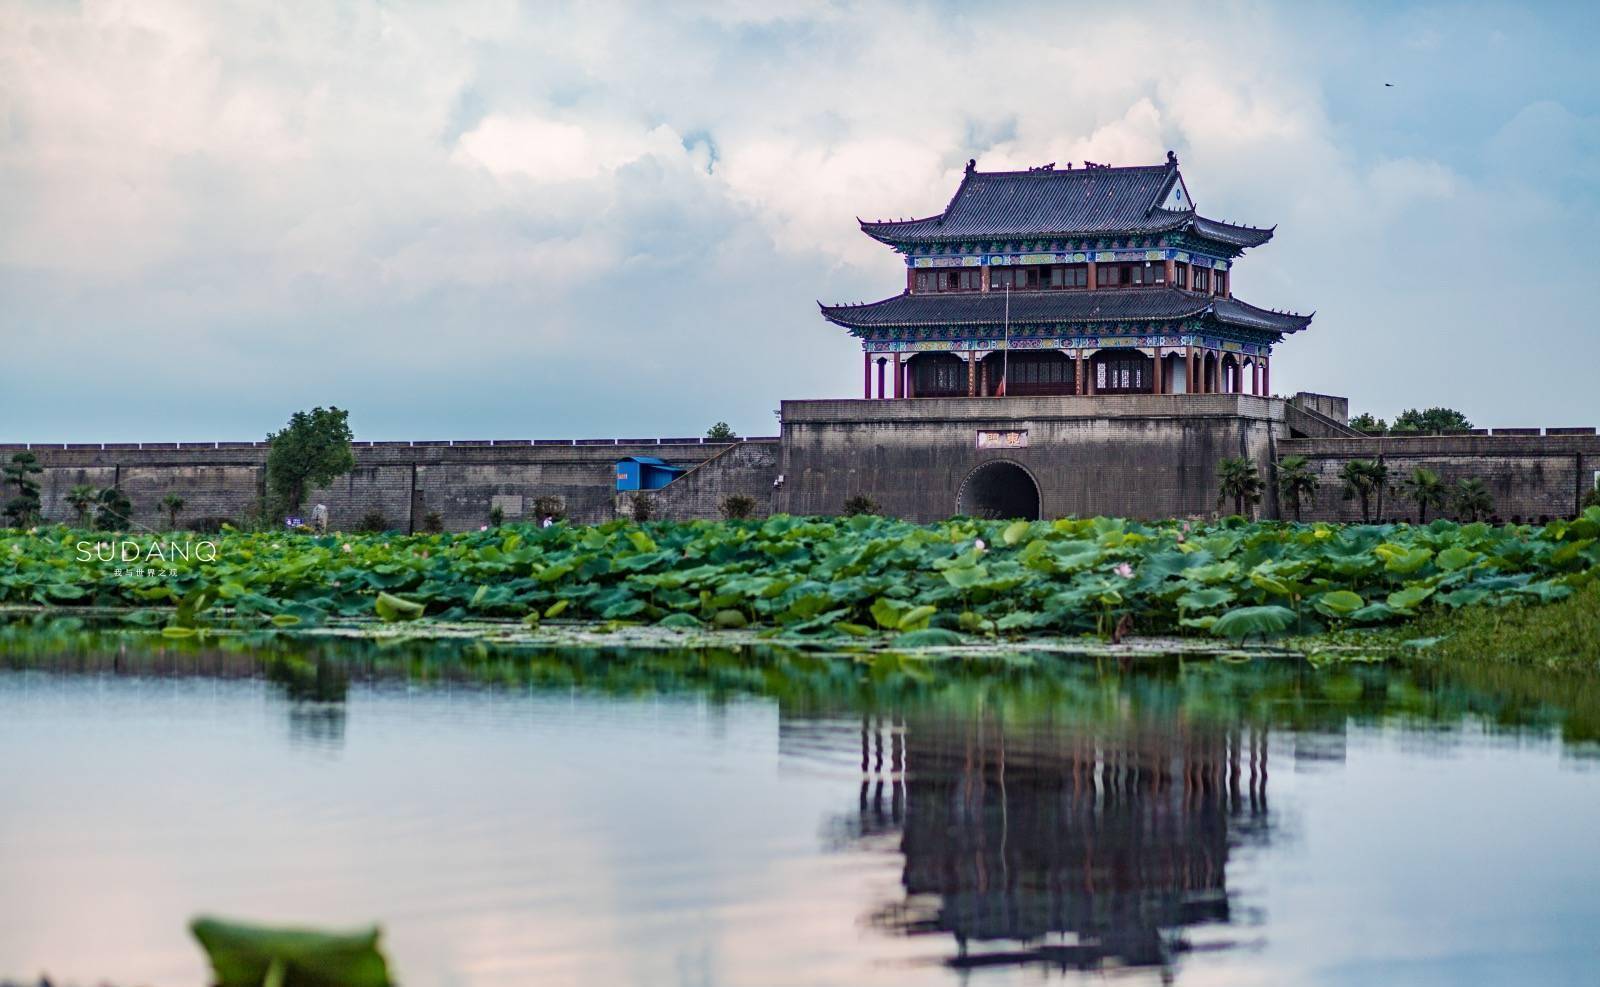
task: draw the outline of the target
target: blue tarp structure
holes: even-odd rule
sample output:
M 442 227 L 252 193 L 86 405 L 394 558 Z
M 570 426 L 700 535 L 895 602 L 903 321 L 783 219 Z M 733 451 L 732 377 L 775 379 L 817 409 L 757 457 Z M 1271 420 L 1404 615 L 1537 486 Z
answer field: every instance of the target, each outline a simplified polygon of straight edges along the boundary
M 616 468 L 616 489 L 620 491 L 652 490 L 662 488 L 684 472 L 684 468 L 669 465 L 659 458 L 647 456 L 629 456 L 618 460 Z

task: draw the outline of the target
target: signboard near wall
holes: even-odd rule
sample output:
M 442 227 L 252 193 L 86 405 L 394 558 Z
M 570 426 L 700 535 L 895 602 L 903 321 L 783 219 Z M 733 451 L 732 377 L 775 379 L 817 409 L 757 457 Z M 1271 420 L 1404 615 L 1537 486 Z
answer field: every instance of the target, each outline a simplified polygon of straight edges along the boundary
M 978 430 L 977 435 L 977 449 L 1009 449 L 1024 448 L 1028 446 L 1028 430 Z

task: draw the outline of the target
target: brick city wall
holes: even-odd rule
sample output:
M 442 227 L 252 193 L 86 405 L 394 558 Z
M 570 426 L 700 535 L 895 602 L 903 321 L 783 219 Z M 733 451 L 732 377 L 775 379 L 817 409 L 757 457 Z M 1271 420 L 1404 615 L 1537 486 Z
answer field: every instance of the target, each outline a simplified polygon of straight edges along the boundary
M 1276 443 L 1279 456 L 1305 455 L 1320 484 L 1313 503 L 1301 507 L 1304 520 L 1360 521 L 1360 501 L 1343 499 L 1339 470 L 1352 459 L 1383 460 L 1388 468 L 1390 485 L 1396 485 L 1418 467 L 1436 471 L 1447 485 L 1469 477 L 1482 480 L 1494 499 L 1494 515 L 1505 521 L 1532 521 L 1574 515 L 1584 494 L 1595 486 L 1600 472 L 1600 439 L 1593 428 L 1579 429 L 1500 429 L 1488 434 L 1346 438 L 1285 439 Z M 1382 519 L 1415 519 L 1416 507 L 1395 490 L 1383 494 Z
M 447 530 L 466 530 L 487 523 L 493 506 L 500 505 L 507 519 L 532 518 L 537 497 L 560 497 L 571 520 L 593 523 L 615 517 L 615 462 L 625 455 L 650 455 L 682 468 L 694 467 L 724 451 L 747 446 L 772 450 L 775 439 L 710 444 L 697 439 L 640 440 L 490 441 L 356 443 L 356 468 L 325 489 L 311 491 L 302 512 L 308 516 L 313 504 L 327 504 L 332 527 L 349 531 L 373 510 L 398 530 L 420 529 L 429 514 L 437 511 Z M 172 493 L 186 500 L 180 524 L 241 519 L 254 509 L 264 488 L 266 443 L 0 445 L 0 459 L 26 448 L 34 452 L 46 471 L 39 477 L 45 520 L 70 521 L 75 513 L 65 499 L 74 485 L 120 486 L 134 506 L 134 522 L 151 527 L 165 526 L 160 500 Z M 672 501 L 691 516 L 711 516 L 717 509 L 678 492 Z M 692 485 L 709 496 L 737 479 L 719 483 L 704 475 Z M 748 473 L 746 455 L 728 461 Z
M 721 505 L 726 498 L 736 494 L 750 497 L 756 504 L 751 517 L 763 518 L 773 513 L 773 496 L 781 445 L 778 441 L 749 441 L 725 448 L 663 488 L 649 493 L 661 516 L 681 520 L 718 518 L 722 516 Z M 625 515 L 630 509 L 627 494 L 618 494 L 618 510 Z
M 1244 395 L 1107 395 L 1080 397 L 953 398 L 894 401 L 851 400 L 783 402 L 784 433 L 776 509 L 796 513 L 838 514 L 847 498 L 861 494 L 877 502 L 886 513 L 926 522 L 956 514 L 962 485 L 981 465 L 1001 459 L 1027 469 L 1038 485 L 1042 516 L 1110 514 L 1149 518 L 1207 514 L 1216 510 L 1216 465 L 1223 458 L 1246 456 L 1265 474 L 1273 458 L 1275 437 L 1283 432 L 1284 402 Z M 1020 448 L 979 448 L 979 433 L 1026 430 L 1027 446 Z M 1277 499 L 1269 493 L 1264 512 L 1274 512 Z
M 1212 514 L 1217 510 L 1216 465 L 1222 458 L 1246 456 L 1269 481 L 1259 516 L 1278 516 L 1272 466 L 1285 455 L 1305 455 L 1321 483 L 1314 501 L 1302 508 L 1305 520 L 1359 520 L 1359 502 L 1342 498 L 1338 471 L 1348 460 L 1384 458 L 1393 484 L 1419 466 L 1437 471 L 1448 484 L 1469 476 L 1484 480 L 1495 501 L 1495 515 L 1507 521 L 1570 516 L 1600 473 L 1600 439 L 1593 429 L 1501 429 L 1489 434 L 1351 438 L 1291 437 L 1292 409 L 1281 399 L 1219 394 L 784 402 L 784 438 L 710 444 L 696 439 L 357 443 L 355 470 L 306 500 L 329 506 L 331 526 L 349 531 L 375 510 L 396 530 L 420 529 L 435 511 L 449 531 L 485 525 L 497 504 L 508 520 L 533 519 L 538 497 L 560 497 L 569 519 L 592 523 L 627 514 L 629 500 L 615 491 L 615 461 L 626 455 L 652 455 L 690 471 L 651 495 L 662 518 L 719 517 L 721 501 L 735 492 L 755 498 L 757 517 L 776 512 L 834 515 L 852 495 L 867 495 L 887 514 L 922 521 L 946 518 L 959 511 L 963 485 L 983 464 L 1002 459 L 1024 468 L 1038 486 L 1043 517 L 1104 514 L 1153 518 Z M 46 520 L 72 520 L 66 496 L 74 485 L 121 486 L 133 504 L 135 522 L 155 528 L 165 523 L 159 501 L 170 493 L 185 498 L 182 524 L 241 519 L 253 510 L 263 489 L 266 446 L 262 443 L 0 445 L 0 459 L 29 447 L 45 467 L 41 482 Z M 1026 447 L 979 449 L 979 431 L 1027 432 Z M 1411 518 L 1415 509 L 1395 492 L 1384 494 L 1383 518 Z

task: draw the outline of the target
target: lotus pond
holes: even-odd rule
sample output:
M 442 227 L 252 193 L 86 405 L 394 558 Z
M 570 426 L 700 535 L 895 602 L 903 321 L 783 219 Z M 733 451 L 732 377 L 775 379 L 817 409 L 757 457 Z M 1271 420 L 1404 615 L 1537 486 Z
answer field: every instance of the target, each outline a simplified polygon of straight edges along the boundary
M 762 521 L 504 527 L 465 534 L 347 536 L 225 532 L 208 540 L 102 535 L 56 528 L 0 535 L 0 605 L 121 608 L 128 623 L 167 626 L 175 636 L 211 625 L 308 627 L 343 618 L 521 621 L 530 627 L 573 618 L 684 631 L 749 628 L 786 639 L 893 638 L 895 646 L 914 647 L 1062 633 L 1216 636 L 1240 639 L 1397 624 L 1427 613 L 1517 601 L 1553 602 L 1593 580 L 1600 557 L 1600 507 L 1579 518 L 1536 527 L 1436 522 L 1428 526 L 1153 522 L 1104 518 L 1012 523 L 963 520 L 923 525 L 867 516 L 844 519 L 777 517 Z
M 1591 833 L 1600 805 L 1600 695 L 1593 677 L 1488 662 L 1313 665 L 1284 655 L 1064 657 L 1044 649 L 915 654 L 882 649 L 843 654 L 778 647 L 559 647 L 465 635 L 370 637 L 246 630 L 178 636 L 51 616 L 0 626 L 0 888 L 0 980 L 49 973 L 55 983 L 208 984 L 206 962 L 185 928 L 195 913 L 338 928 L 377 922 L 394 976 L 409 984 L 943 985 L 1097 981 L 1257 984 L 1591 984 L 1599 956 L 1600 864 Z
M 198 985 L 213 979 L 186 926 L 197 913 L 281 926 L 382 927 L 382 948 L 400 982 L 437 984 L 1009 984 L 1106 976 L 1193 983 L 1592 983 L 1600 869 L 1588 828 L 1600 806 L 1599 511 L 1542 526 L 1143 523 L 1113 519 L 914 525 L 878 517 L 508 528 L 452 535 L 112 535 L 55 528 L 0 533 L 0 888 L 0 979 L 50 972 L 55 982 Z M 224 923 L 199 923 L 208 941 L 249 934 Z

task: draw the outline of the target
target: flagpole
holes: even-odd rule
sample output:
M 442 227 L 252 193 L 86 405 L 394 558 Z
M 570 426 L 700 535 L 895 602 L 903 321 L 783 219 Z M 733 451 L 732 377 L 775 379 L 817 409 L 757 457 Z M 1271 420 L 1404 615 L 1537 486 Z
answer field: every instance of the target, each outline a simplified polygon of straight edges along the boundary
M 1004 344 L 1002 362 L 1002 388 L 1008 389 L 1009 383 L 1009 366 L 1008 362 L 1009 356 L 1009 297 L 1012 285 L 1007 282 L 1004 303 Z

